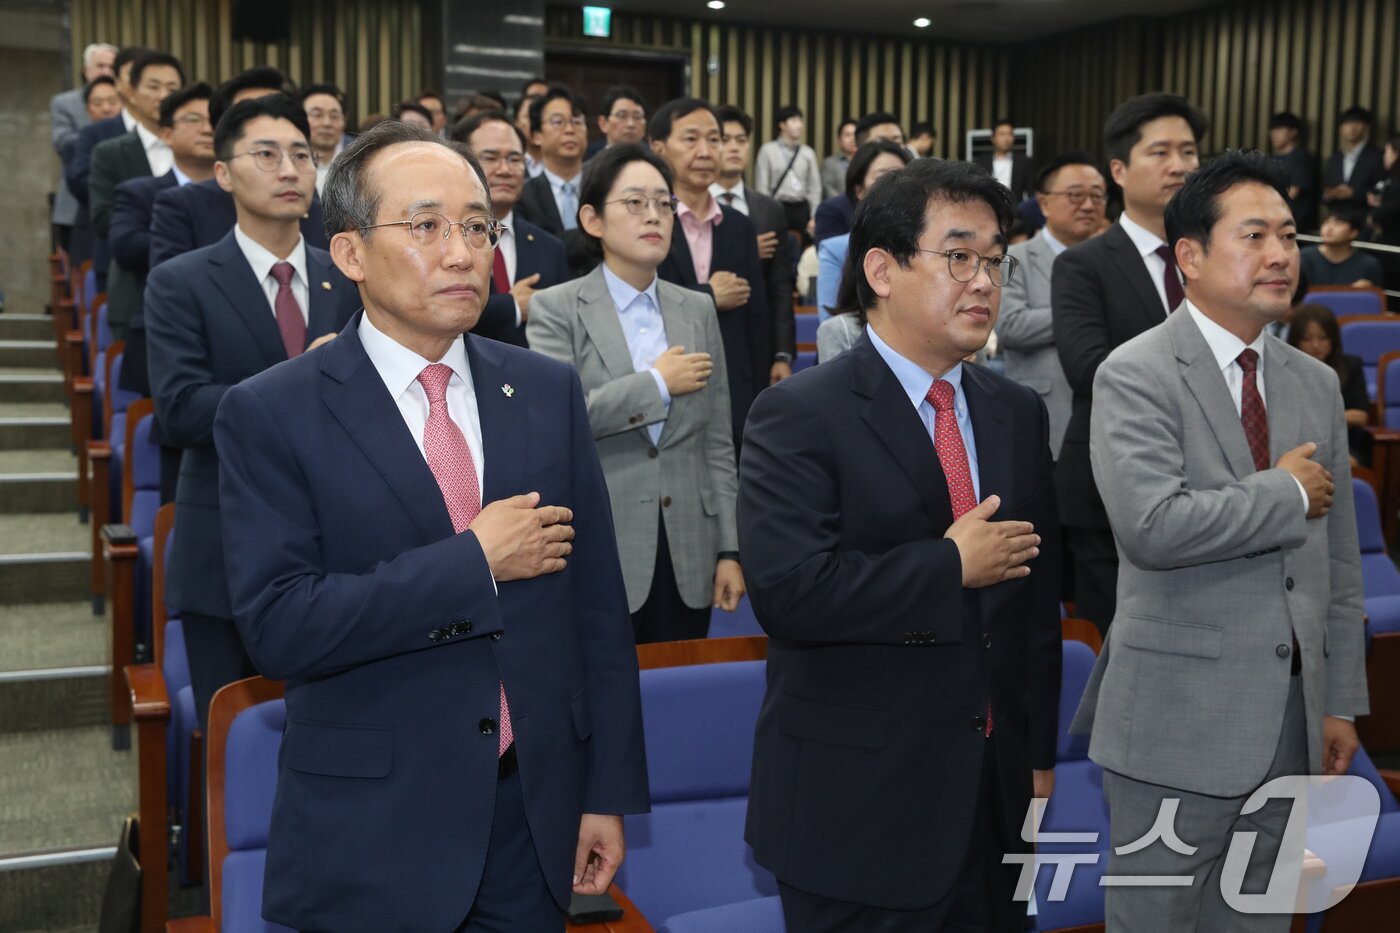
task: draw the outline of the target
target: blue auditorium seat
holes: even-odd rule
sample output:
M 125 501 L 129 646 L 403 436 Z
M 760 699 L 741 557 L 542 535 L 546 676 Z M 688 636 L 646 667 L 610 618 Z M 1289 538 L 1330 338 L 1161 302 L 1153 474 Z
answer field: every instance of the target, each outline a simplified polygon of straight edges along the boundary
M 1381 397 L 1377 398 L 1373 395 L 1373 400 L 1381 405 L 1380 417 L 1381 425 L 1387 428 L 1400 428 L 1400 358 L 1389 360 L 1384 371 L 1378 374 L 1378 386 Z
M 714 907 L 673 916 L 658 929 L 658 933 L 787 933 L 780 899 L 774 896 Z
M 279 699 L 251 706 L 239 713 L 230 726 L 224 755 L 224 828 L 229 852 L 222 865 L 222 891 L 221 933 L 266 933 L 288 929 L 262 920 L 261 912 L 264 864 L 277 776 L 277 761 L 285 720 L 285 702 Z
M 1324 288 L 1311 290 L 1304 296 L 1304 303 L 1325 305 L 1339 318 L 1345 315 L 1377 315 L 1385 313 L 1384 297 L 1378 288 Z M 1348 349 L 1349 354 L 1355 352 Z
M 819 323 L 819 315 L 812 313 L 810 314 L 798 314 L 794 315 L 796 327 L 796 343 L 801 344 L 814 344 L 816 340 L 816 334 Z
M 113 359 L 108 376 L 109 384 L 106 390 L 110 395 L 112 416 L 108 429 L 111 456 L 109 477 L 110 513 L 106 520 L 110 522 L 122 522 L 126 520 L 122 513 L 122 473 L 124 461 L 126 411 L 129 404 L 140 397 L 137 393 L 119 388 L 124 352 L 118 352 Z
M 131 527 L 137 538 L 138 552 L 135 582 L 135 634 L 137 644 L 149 646 L 151 642 L 151 579 L 154 566 L 154 541 L 156 513 L 160 506 L 160 446 L 150 439 L 155 420 L 153 414 L 146 414 L 137 421 L 131 433 L 130 450 L 126 451 L 126 459 L 130 468 L 129 489 L 124 489 L 124 522 Z M 130 493 L 128 510 L 126 492 Z
M 817 364 L 817 355 L 816 351 L 799 351 L 793 363 L 793 371 L 797 372 Z
M 1370 622 L 1369 630 L 1372 634 L 1400 632 L 1400 574 L 1386 549 L 1376 496 L 1369 483 L 1356 478 L 1352 480 L 1358 530 L 1366 611 Z
M 764 633 L 755 616 L 752 605 L 745 594 L 734 612 L 730 612 L 717 608 L 712 609 L 708 636 L 712 638 L 760 635 Z
M 753 729 L 765 690 L 765 661 L 744 661 L 642 670 L 641 693 L 652 812 L 626 818 L 627 857 L 615 881 L 653 925 L 679 914 L 778 894 L 775 880 L 754 861 L 743 836 L 752 761 Z
M 1373 401 L 1376 397 L 1377 369 L 1381 355 L 1387 352 L 1400 350 L 1400 317 L 1394 320 L 1374 321 L 1356 321 L 1343 324 L 1340 329 L 1343 349 L 1346 353 L 1359 356 L 1362 360 L 1369 395 Z M 1330 297 L 1347 294 L 1339 292 L 1324 292 L 1318 294 Z M 1313 293 L 1309 293 L 1310 301 Z

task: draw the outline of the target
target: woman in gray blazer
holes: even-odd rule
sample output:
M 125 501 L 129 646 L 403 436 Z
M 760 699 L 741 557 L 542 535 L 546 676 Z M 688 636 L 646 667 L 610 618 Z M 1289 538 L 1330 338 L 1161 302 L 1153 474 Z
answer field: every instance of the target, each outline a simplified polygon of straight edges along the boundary
M 583 385 L 591 425 L 609 492 L 628 601 L 638 643 L 705 637 L 712 606 L 733 611 L 745 589 L 738 554 L 735 506 L 737 483 L 724 355 L 715 308 L 709 296 L 658 280 L 657 269 L 669 253 L 672 234 L 678 234 L 670 169 L 650 150 L 638 145 L 609 147 L 591 160 L 581 185 L 578 228 L 603 262 L 585 277 L 537 292 L 531 301 L 526 337 L 534 350 L 575 365 Z

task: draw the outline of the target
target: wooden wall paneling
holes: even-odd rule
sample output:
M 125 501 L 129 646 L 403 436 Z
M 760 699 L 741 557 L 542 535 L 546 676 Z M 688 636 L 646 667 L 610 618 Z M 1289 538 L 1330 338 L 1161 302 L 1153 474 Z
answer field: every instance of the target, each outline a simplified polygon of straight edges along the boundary
M 1397 22 L 1397 11 L 1400 7 L 1400 2 L 1389 2 L 1384 4 L 1381 14 L 1380 26 L 1376 34 L 1380 43 L 1379 60 L 1382 64 L 1378 77 L 1377 111 L 1383 120 L 1386 114 L 1390 116 L 1389 130 L 1392 134 L 1400 132 L 1400 108 L 1396 104 L 1395 89 L 1397 82 L 1397 36 L 1400 26 Z

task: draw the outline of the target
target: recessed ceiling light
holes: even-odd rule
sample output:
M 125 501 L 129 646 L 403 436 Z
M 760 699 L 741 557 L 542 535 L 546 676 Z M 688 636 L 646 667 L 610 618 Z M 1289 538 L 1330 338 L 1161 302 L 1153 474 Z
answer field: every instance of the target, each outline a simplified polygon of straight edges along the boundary
M 918 28 L 925 28 L 931 25 L 931 20 L 926 17 L 921 17 L 913 20 L 913 25 Z
M 707 7 L 713 10 L 720 10 L 724 9 L 726 5 L 724 0 L 709 0 Z

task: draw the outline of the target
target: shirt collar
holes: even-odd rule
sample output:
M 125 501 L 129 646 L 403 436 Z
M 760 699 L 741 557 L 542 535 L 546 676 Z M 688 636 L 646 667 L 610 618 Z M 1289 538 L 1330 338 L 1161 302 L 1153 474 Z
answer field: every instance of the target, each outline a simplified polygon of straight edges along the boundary
M 881 339 L 868 323 L 865 330 L 872 344 L 893 372 L 912 404 L 916 407 L 926 401 L 928 393 L 936 380 L 925 369 L 901 355 Z M 955 396 L 961 391 L 962 362 L 960 362 L 940 378 L 953 385 Z
M 1126 213 L 1120 215 L 1119 222 L 1138 250 L 1142 257 L 1154 254 L 1158 248 L 1166 244 L 1163 239 L 1131 219 Z
M 706 214 L 702 217 L 691 210 L 689 206 L 682 201 L 677 204 L 677 216 L 683 219 L 690 216 L 692 222 L 700 225 L 709 224 L 718 225 L 722 220 L 723 214 L 717 199 L 712 196 L 709 201 L 709 207 Z
M 411 387 L 423 370 L 435 361 L 449 366 L 466 387 L 469 393 L 474 395 L 474 388 L 466 355 L 464 339 L 454 340 L 444 357 L 438 361 L 427 360 L 376 328 L 368 313 L 363 313 L 357 332 L 365 351 L 393 398 L 397 400 Z
M 498 222 L 506 229 L 502 235 L 502 239 L 513 238 L 515 233 L 513 225 L 513 208 L 506 216 Z
M 1068 248 L 1067 245 L 1057 239 L 1046 225 L 1041 228 L 1041 238 L 1051 249 L 1053 254 L 1057 256 Z
M 135 128 L 145 150 L 149 152 L 154 149 L 167 146 L 162 139 L 158 136 L 150 131 L 142 124 L 138 122 Z
M 567 183 L 574 184 L 577 190 L 581 172 L 569 179 L 565 179 L 555 174 L 547 168 L 543 168 L 543 173 L 549 182 L 552 188 L 557 189 Z
M 745 185 L 741 177 L 732 188 L 726 188 L 718 182 L 713 183 L 710 187 L 710 192 L 713 199 L 718 199 L 726 194 L 732 194 L 735 200 L 747 202 Z
M 295 275 L 305 286 L 309 281 L 306 265 L 306 253 L 304 240 L 299 233 L 297 244 L 285 260 L 281 260 L 264 247 L 253 240 L 236 225 L 234 231 L 236 241 L 245 258 L 251 267 L 257 281 L 261 285 L 270 274 L 273 267 L 276 263 L 283 261 L 289 262 L 293 267 Z
M 657 283 L 658 279 L 655 275 L 647 288 L 639 291 L 612 272 L 605 262 L 601 266 L 610 296 L 619 314 L 627 310 L 639 295 L 645 294 L 650 298 L 653 308 L 659 310 L 659 303 L 657 293 Z
M 172 165 L 172 171 L 178 186 L 184 186 L 190 184 L 192 179 L 180 170 L 177 165 Z
M 126 132 L 130 132 L 141 124 L 131 114 L 124 106 L 120 111 L 120 115 L 122 119 Z
M 1219 367 L 1223 371 L 1236 361 L 1241 352 L 1247 347 L 1255 350 L 1259 355 L 1258 369 L 1262 372 L 1266 332 L 1262 331 L 1253 343 L 1247 345 L 1237 336 L 1224 328 L 1206 315 L 1188 299 L 1185 303 L 1185 307 L 1198 327 Z

